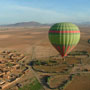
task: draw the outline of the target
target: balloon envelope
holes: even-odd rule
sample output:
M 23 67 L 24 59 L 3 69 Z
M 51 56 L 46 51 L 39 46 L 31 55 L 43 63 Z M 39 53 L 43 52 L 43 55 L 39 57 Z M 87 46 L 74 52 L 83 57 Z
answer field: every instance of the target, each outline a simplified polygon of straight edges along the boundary
M 70 23 L 66 22 L 68 23 L 59 23 L 55 24 L 50 28 L 49 33 L 49 39 L 51 43 L 57 50 L 61 55 L 62 57 L 67 56 L 67 55 L 78 43 L 80 39 L 80 33 L 79 28 L 74 24 Z

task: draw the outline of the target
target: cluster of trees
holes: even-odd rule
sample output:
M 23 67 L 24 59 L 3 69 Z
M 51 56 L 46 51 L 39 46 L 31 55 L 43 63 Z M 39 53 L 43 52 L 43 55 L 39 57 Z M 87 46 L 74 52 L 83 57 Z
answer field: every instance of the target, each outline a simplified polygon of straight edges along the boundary
M 49 65 L 47 66 L 57 65 L 58 64 L 57 61 L 53 60 L 44 61 L 36 60 L 38 61 L 34 61 L 33 64 L 36 65 Z

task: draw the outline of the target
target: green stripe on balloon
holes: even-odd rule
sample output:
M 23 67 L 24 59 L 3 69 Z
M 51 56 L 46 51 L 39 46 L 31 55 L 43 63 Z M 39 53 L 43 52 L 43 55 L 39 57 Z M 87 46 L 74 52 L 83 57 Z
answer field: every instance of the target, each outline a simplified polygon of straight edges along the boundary
M 79 30 L 79 29 L 76 25 L 72 24 L 65 23 L 67 24 L 63 25 L 65 24 L 56 24 L 51 27 L 50 30 L 58 30 L 56 31 L 61 30 L 66 30 L 64 29 L 69 30 Z
M 63 45 L 70 44 L 76 44 L 80 41 L 79 40 L 78 38 L 80 38 L 80 34 L 78 35 L 49 35 L 49 40 L 50 38 L 51 43 L 60 44 L 65 44 Z M 69 43 L 68 44 L 68 42 L 69 42 Z

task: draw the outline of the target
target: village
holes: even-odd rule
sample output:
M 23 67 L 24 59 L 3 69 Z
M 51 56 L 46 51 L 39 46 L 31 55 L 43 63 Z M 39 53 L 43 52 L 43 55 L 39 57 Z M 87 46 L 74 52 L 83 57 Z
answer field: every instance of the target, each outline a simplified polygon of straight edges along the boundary
M 26 67 L 24 63 L 23 63 L 25 59 L 25 58 L 24 54 L 20 54 L 12 51 L 4 51 L 0 52 L 0 89 L 3 89 L 12 83 L 16 80 L 20 78 L 25 72 L 28 68 L 29 67 Z

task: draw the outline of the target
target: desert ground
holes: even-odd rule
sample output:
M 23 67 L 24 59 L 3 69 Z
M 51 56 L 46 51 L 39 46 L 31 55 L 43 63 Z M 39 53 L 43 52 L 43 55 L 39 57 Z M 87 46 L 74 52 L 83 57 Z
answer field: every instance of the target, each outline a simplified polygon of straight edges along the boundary
M 9 86 L 8 86 L 4 89 L 1 90 L 25 90 L 23 89 L 19 89 L 19 87 L 16 87 L 16 83 L 18 83 L 22 84 L 22 87 L 27 84 L 31 82 L 33 82 L 32 78 L 36 79 L 40 82 L 44 89 L 38 89 L 41 90 L 90 90 L 90 84 L 89 86 L 90 80 L 90 74 L 89 69 L 90 71 L 90 66 L 87 64 L 90 64 L 90 59 L 88 55 L 90 55 L 90 44 L 88 43 L 88 39 L 90 39 L 90 27 L 80 27 L 81 37 L 79 44 L 77 45 L 73 51 L 86 51 L 87 53 L 87 55 L 86 56 L 84 55 L 73 57 L 67 57 L 66 60 L 67 60 L 65 65 L 63 66 L 59 66 L 64 64 L 63 63 L 65 62 L 61 61 L 61 57 L 59 54 L 53 47 L 50 43 L 48 37 L 48 32 L 50 27 L 1 27 L 0 30 L 0 51 L 15 51 L 24 54 L 26 58 L 24 62 L 24 65 L 25 63 L 26 67 L 29 67 L 29 71 L 23 75 L 20 79 L 21 80 L 18 80 Z M 45 61 L 45 62 L 49 60 L 50 59 L 58 61 L 56 63 L 57 66 L 50 67 L 52 66 L 52 63 L 50 62 L 47 63 L 50 64 L 45 66 L 41 65 L 37 65 L 33 66 L 33 68 L 28 64 L 32 61 L 36 60 Z M 64 80 L 69 80 L 70 82 L 64 87 L 66 88 L 61 88 L 60 86 Z M 45 84 L 42 78 L 46 77 L 46 76 L 50 77 L 48 83 Z M 67 73 L 64 73 L 62 68 L 62 71 L 61 68 L 64 67 L 64 70 L 68 70 Z M 71 81 L 70 76 L 70 75 L 73 76 L 74 73 L 75 75 Z M 82 63 L 78 62 L 78 60 L 81 60 Z M 73 67 L 69 65 L 74 65 L 75 63 L 75 66 Z M 54 73 L 54 70 L 56 71 L 58 72 Z M 71 59 L 72 61 L 72 62 L 70 61 Z M 83 71 L 87 70 L 86 71 L 86 72 Z M 76 70 L 78 69 L 79 71 Z M 51 71 L 50 73 L 48 72 Z M 25 82 L 26 80 L 26 84 Z M 27 90 L 29 90 L 28 88 Z M 33 88 L 32 90 L 34 90 Z M 69 66 L 66 66 L 67 65 Z

